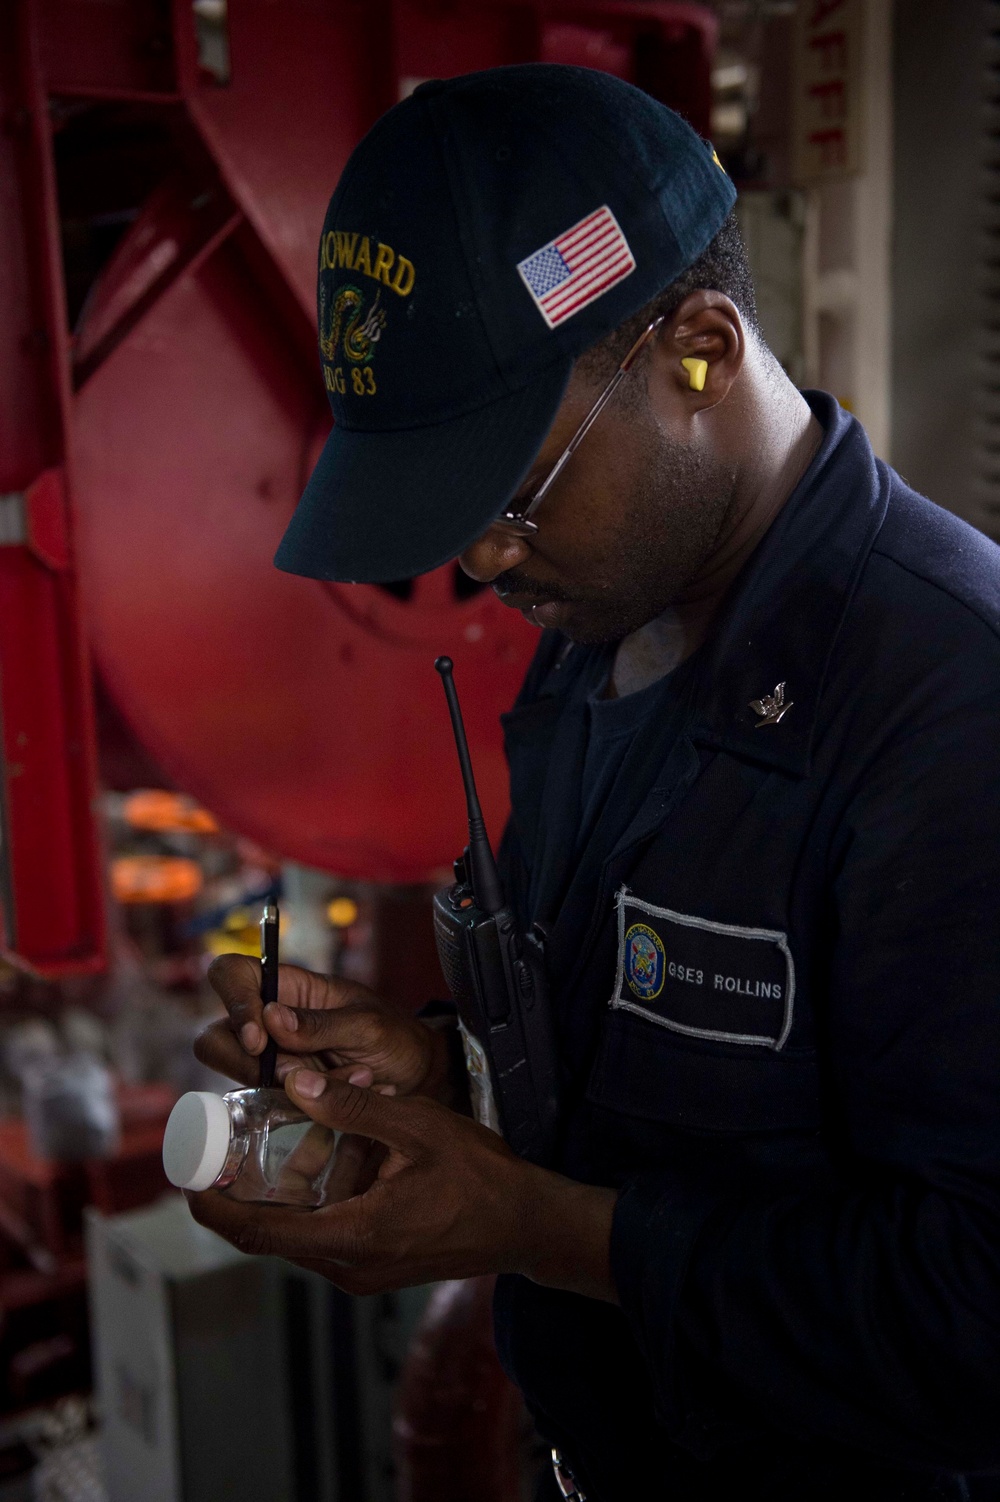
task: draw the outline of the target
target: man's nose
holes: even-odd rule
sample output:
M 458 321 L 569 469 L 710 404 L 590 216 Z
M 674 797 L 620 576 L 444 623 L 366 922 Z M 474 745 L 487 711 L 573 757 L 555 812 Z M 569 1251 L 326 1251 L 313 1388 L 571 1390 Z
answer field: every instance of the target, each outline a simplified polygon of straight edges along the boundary
M 523 563 L 529 556 L 531 551 L 525 539 L 515 536 L 499 527 L 492 526 L 460 555 L 458 561 L 464 572 L 480 583 L 487 584 L 506 571 Z

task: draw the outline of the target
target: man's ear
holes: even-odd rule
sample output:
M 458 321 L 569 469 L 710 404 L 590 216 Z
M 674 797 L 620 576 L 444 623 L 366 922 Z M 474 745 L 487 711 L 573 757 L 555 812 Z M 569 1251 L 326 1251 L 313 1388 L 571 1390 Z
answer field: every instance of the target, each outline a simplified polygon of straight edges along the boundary
M 674 396 L 690 413 L 708 410 L 725 400 L 742 367 L 745 355 L 746 339 L 741 316 L 732 301 L 721 292 L 697 290 L 684 299 L 668 320 L 657 342 L 661 375 L 665 375 Z

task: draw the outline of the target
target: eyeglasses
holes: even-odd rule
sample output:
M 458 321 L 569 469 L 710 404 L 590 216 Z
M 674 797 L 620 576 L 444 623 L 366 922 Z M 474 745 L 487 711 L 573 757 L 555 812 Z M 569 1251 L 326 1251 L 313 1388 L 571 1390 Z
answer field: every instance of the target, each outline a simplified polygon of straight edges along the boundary
M 530 519 L 570 459 L 633 365 L 640 352 L 662 323 L 666 315 L 662 315 L 652 321 L 626 354 L 616 372 L 578 428 L 546 477 L 524 506 L 517 510 L 508 509 L 492 524 L 516 536 L 527 537 L 537 533 L 538 525 Z

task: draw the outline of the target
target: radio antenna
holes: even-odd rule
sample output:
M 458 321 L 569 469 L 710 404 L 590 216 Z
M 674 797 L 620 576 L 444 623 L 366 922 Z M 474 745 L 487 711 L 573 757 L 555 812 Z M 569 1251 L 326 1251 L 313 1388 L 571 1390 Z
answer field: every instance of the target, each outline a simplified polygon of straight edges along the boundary
M 448 704 L 461 770 L 467 805 L 469 833 L 469 873 L 476 903 L 489 914 L 498 913 L 505 905 L 497 866 L 489 840 L 479 800 L 461 711 L 453 678 L 453 662 L 448 656 L 439 656 L 433 665 L 442 678 Z

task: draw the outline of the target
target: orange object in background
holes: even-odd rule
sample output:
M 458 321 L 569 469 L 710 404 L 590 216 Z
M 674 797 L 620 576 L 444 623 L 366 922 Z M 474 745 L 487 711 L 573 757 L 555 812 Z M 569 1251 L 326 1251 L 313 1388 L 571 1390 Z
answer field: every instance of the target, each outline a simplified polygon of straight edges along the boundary
M 350 897 L 341 896 L 333 899 L 327 906 L 327 917 L 332 927 L 344 929 L 351 927 L 357 920 L 359 911 L 357 903 Z
M 213 834 L 218 832 L 219 826 L 213 815 L 184 794 L 155 789 L 132 792 L 124 799 L 123 810 L 125 821 L 134 829 L 164 833 L 182 833 Z
M 115 899 L 122 904 L 143 904 L 180 903 L 192 900 L 201 890 L 205 878 L 197 862 L 187 858 L 156 855 L 122 855 L 111 860 L 111 886 Z

